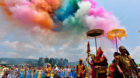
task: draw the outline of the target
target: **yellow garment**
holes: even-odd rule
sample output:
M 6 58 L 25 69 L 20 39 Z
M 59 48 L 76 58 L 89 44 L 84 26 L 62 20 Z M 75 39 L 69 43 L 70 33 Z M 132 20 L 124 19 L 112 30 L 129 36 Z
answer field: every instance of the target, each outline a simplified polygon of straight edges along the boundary
M 42 70 L 38 70 L 38 74 L 37 78 L 41 78 Z
M 131 74 L 132 70 L 130 63 L 130 61 L 128 57 L 126 56 L 124 56 L 120 55 L 119 58 L 120 64 L 121 62 L 123 66 L 121 68 L 123 71 L 125 75 L 127 75 Z
M 51 73 L 51 76 L 54 77 L 54 75 L 55 74 Z
M 50 77 L 51 75 L 51 67 L 47 67 L 49 68 L 45 68 L 45 77 Z

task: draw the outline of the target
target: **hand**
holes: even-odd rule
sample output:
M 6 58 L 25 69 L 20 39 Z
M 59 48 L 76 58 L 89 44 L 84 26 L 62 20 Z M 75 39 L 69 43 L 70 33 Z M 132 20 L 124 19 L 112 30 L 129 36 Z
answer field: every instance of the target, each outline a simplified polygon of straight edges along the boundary
M 123 71 L 122 70 L 118 71 L 122 74 L 123 74 Z

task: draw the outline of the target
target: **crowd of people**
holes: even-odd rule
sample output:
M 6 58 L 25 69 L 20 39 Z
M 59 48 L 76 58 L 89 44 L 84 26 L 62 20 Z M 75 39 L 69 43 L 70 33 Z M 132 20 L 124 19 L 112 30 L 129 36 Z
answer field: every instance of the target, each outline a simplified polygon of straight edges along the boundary
M 63 67 L 59 67 L 56 65 L 52 67 L 51 68 L 51 64 L 47 64 L 47 66 L 45 67 L 33 67 L 24 65 L 22 66 L 14 67 L 16 66 L 8 67 L 2 66 L 3 70 L 1 71 L 4 71 L 2 77 L 3 78 L 76 78 L 76 76 L 75 67 L 71 68 L 70 66 Z
M 88 56 L 86 59 L 86 64 L 83 63 L 83 59 L 81 57 L 79 60 L 79 64 L 77 64 L 77 66 L 72 67 L 68 65 L 64 67 L 55 65 L 56 66 L 51 66 L 51 64 L 47 64 L 47 66 L 43 67 L 33 67 L 24 65 L 16 67 L 14 66 L 7 68 L 9 67 L 0 66 L 2 67 L 4 72 L 2 76 L 2 78 L 139 78 L 137 66 L 136 64 L 125 47 L 124 46 L 120 46 L 119 51 L 121 52 L 114 52 L 114 58 L 110 66 L 108 68 L 108 62 L 106 56 L 105 56 L 103 51 L 102 51 L 101 47 L 97 50 L 96 57 L 94 54 L 90 54 L 90 50 L 87 50 Z M 90 59 L 91 57 L 91 61 Z

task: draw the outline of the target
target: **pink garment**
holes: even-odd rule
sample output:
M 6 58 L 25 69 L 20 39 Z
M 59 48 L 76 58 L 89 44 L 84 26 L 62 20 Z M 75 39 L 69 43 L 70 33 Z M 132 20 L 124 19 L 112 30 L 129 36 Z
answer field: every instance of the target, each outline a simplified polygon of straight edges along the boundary
M 92 69 L 91 74 L 91 78 L 95 78 L 96 76 L 95 77 L 96 73 L 95 70 L 94 61 L 92 59 L 91 64 L 92 62 L 91 69 Z

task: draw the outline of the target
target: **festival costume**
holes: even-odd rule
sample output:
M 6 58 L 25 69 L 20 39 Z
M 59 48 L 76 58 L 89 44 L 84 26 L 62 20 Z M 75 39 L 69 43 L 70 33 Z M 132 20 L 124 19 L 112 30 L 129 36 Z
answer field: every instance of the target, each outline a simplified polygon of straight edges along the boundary
M 111 66 L 109 68 L 111 72 L 111 78 L 123 78 L 123 76 L 119 71 L 117 67 L 117 60 L 114 59 L 112 62 Z
M 90 69 L 91 73 L 90 71 L 91 77 L 87 77 L 90 78 L 95 78 L 96 73 L 95 68 L 95 64 L 94 59 L 95 61 L 95 55 L 94 54 L 90 54 L 92 60 L 91 61 L 89 64 L 90 64 L 91 70 Z M 90 59 L 86 60 L 89 62 L 88 60 Z
M 108 65 L 106 57 L 104 55 L 101 54 L 103 54 L 103 52 L 101 48 L 102 47 L 100 47 L 97 52 L 96 57 L 94 61 L 95 61 L 95 66 L 99 68 L 96 68 L 96 78 L 107 78 L 107 67 Z M 102 55 L 103 56 L 99 56 L 100 55 Z
M 51 76 L 51 67 L 49 67 L 45 69 L 45 77 L 43 78 L 50 78 Z
M 95 78 L 96 77 L 96 73 L 95 69 L 94 60 L 91 60 L 91 70 L 92 68 L 91 74 L 91 78 Z
M 85 72 L 85 78 L 91 78 L 91 70 L 89 66 L 88 67 L 88 63 L 86 63 L 85 70 L 86 74 Z
M 21 69 L 20 73 L 19 78 L 24 78 L 24 69 L 25 68 Z
M 52 77 L 57 78 L 58 78 L 58 67 L 56 65 L 56 68 L 51 72 L 55 75 Z
M 122 53 L 125 52 L 125 54 L 124 55 L 120 55 L 119 58 L 118 64 L 123 72 L 124 77 L 127 78 L 138 78 L 136 77 L 137 71 L 137 66 L 135 62 L 133 62 L 135 61 L 131 59 L 133 58 L 131 58 L 129 53 L 124 46 L 120 46 L 119 49 L 121 53 L 122 51 Z M 124 50 L 125 51 L 123 51 L 123 50 Z
M 7 78 L 17 78 L 17 72 L 14 68 L 12 71 L 11 69 Z
M 77 67 L 77 78 L 84 78 L 84 64 L 78 64 Z
M 123 75 L 124 73 L 125 78 L 133 78 L 132 75 L 132 71 L 133 73 L 132 68 L 133 67 L 131 67 L 129 58 L 126 56 L 124 56 L 120 55 L 119 58 L 119 63 L 117 63 L 121 65 L 119 65 L 122 70 L 123 70 Z
M 37 70 L 34 75 L 34 78 L 37 78 L 38 74 Z
M 63 77 L 68 78 L 71 76 L 71 69 L 67 67 L 67 68 L 64 69 L 64 74 L 65 76 Z
M 58 74 L 59 78 L 64 78 L 64 71 L 61 69 L 60 68 Z
M 38 70 L 38 74 L 37 78 L 41 78 L 42 72 L 42 70 Z
M 45 73 L 43 69 L 42 71 L 41 78 L 44 78 Z
M 72 78 L 76 78 L 76 75 L 75 68 L 72 68 Z
M 26 77 L 27 78 L 31 78 L 31 70 L 28 70 Z

